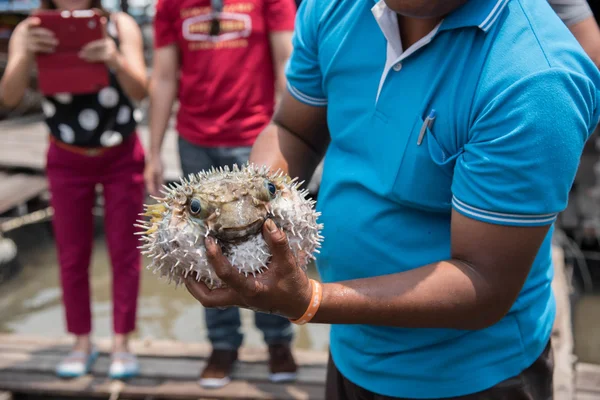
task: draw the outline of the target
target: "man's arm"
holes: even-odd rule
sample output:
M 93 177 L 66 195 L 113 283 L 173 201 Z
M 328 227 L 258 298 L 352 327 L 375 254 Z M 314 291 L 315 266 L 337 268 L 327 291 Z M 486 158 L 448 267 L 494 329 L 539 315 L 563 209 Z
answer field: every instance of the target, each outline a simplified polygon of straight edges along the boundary
M 275 78 L 275 89 L 276 103 L 280 102 L 283 93 L 287 91 L 286 86 L 285 66 L 292 52 L 292 39 L 293 31 L 276 31 L 271 33 L 269 37 L 271 49 Z
M 286 84 L 285 67 L 292 51 L 292 39 L 296 14 L 296 7 L 293 0 L 265 0 L 264 18 L 267 31 L 269 38 L 273 68 L 275 79 L 275 91 L 276 103 L 279 103 L 282 95 L 286 90 Z
M 318 50 L 317 21 L 321 12 L 316 6 L 318 0 L 308 0 L 298 12 L 296 21 L 296 7 L 293 0 L 266 0 L 265 20 L 270 34 L 277 84 L 278 100 L 272 121 L 255 141 L 249 161 L 270 166 L 273 170 L 281 169 L 293 176 L 308 182 L 325 152 L 329 142 L 329 134 L 326 117 L 327 111 L 327 100 L 321 86 L 322 79 L 317 54 Z
M 452 239 L 451 259 L 431 264 L 398 274 L 329 284 L 324 285 L 322 303 L 312 322 L 334 324 L 364 324 L 388 326 L 426 328 L 483 329 L 498 322 L 509 310 L 516 299 L 525 281 L 538 250 L 550 226 L 522 228 L 489 224 L 470 219 L 453 210 L 451 231 Z
M 174 23 L 178 11 L 177 7 L 179 3 L 167 0 L 159 0 L 156 5 L 155 17 L 153 22 L 154 34 L 154 43 L 153 66 L 149 87 L 150 101 L 150 119 L 149 123 L 150 137 L 149 153 L 144 174 L 147 191 L 152 195 L 158 196 L 163 180 L 163 166 L 160 155 L 163 139 L 171 116 L 173 105 L 177 95 L 179 63 L 178 36 L 177 28 Z
M 480 329 L 496 322 L 506 314 L 520 291 L 539 248 L 550 226 L 520 227 L 495 225 L 474 220 L 454 211 L 451 224 L 452 243 L 451 258 L 398 274 L 328 284 L 324 285 L 322 303 L 312 322 L 332 324 L 360 324 L 428 328 Z M 292 176 L 310 177 L 329 143 L 325 107 L 313 107 L 302 103 L 286 93 L 272 123 L 258 138 L 252 152 L 250 160 L 284 170 Z M 304 311 L 307 307 L 300 303 L 298 310 Z M 282 240 L 281 248 L 286 250 L 287 244 Z
M 323 157 L 329 143 L 329 132 L 326 117 L 326 107 L 314 107 L 300 102 L 293 97 L 285 90 L 272 121 L 258 137 L 253 146 L 250 156 L 250 161 L 260 165 L 267 165 L 273 170 L 281 169 L 292 176 L 308 182 L 318 164 Z
M 330 324 L 364 324 L 401 327 L 463 329 L 482 329 L 498 322 L 512 307 L 521 290 L 550 226 L 567 204 L 569 189 L 574 179 L 583 147 L 599 117 L 597 83 L 586 77 L 555 70 L 550 70 L 524 78 L 496 96 L 480 102 L 478 116 L 470 130 L 469 140 L 456 162 L 452 188 L 454 194 L 451 221 L 451 250 L 448 259 L 415 268 L 411 270 L 383 276 L 324 284 L 322 302 L 312 321 Z M 189 291 L 207 307 L 240 306 L 278 314 L 297 320 L 311 303 L 311 290 L 307 278 L 300 275 L 287 241 L 281 231 L 266 224 L 263 233 L 272 253 L 270 268 L 257 279 L 247 278 L 237 272 L 220 253 L 220 249 L 207 239 L 207 254 L 218 275 L 230 288 L 211 291 L 201 284 L 186 282 Z M 282 143 L 292 145 L 288 137 L 311 138 L 305 134 L 291 134 L 298 129 L 307 129 L 291 118 L 297 105 L 284 101 L 279 112 L 279 124 L 289 129 L 275 129 L 270 135 L 286 138 L 279 142 L 277 156 L 267 160 L 290 166 L 290 172 L 294 171 L 292 162 L 300 163 Z M 545 111 L 531 114 L 531 109 Z
M 153 57 L 153 69 L 150 84 L 150 118 L 149 125 L 150 135 L 149 158 L 146 168 L 145 175 L 145 179 L 148 190 L 152 195 L 157 195 L 163 180 L 163 169 L 160 154 L 165 133 L 168 126 L 177 92 L 178 82 L 178 51 L 176 46 L 173 44 L 155 50 Z

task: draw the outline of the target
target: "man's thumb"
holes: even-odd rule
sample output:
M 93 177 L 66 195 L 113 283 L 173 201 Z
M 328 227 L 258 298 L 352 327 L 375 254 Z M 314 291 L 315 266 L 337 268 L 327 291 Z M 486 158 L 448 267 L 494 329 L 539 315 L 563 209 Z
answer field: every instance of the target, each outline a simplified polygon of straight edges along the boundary
M 285 256 L 285 251 L 289 250 L 288 246 L 287 239 L 282 230 L 277 227 L 273 220 L 269 218 L 265 221 L 264 228 L 265 230 L 264 235 L 268 244 L 275 253 L 274 256 Z

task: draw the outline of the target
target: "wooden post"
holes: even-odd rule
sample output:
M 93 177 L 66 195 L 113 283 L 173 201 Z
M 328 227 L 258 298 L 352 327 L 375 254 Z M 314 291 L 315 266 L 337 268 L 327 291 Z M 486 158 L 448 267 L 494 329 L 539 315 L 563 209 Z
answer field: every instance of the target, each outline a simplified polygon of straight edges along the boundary
M 552 344 L 554 356 L 554 372 L 553 376 L 554 384 L 554 400 L 573 400 L 574 396 L 574 379 L 573 336 L 571 318 L 571 311 L 569 295 L 570 291 L 565 270 L 565 262 L 563 248 L 554 245 L 552 251 L 552 256 L 554 268 L 554 277 L 552 285 L 556 301 L 557 312 L 552 334 Z

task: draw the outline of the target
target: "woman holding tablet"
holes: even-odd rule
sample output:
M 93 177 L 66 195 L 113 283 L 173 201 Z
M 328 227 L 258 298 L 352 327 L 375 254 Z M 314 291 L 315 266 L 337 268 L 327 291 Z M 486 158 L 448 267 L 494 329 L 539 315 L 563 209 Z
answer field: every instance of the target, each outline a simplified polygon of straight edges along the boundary
M 102 9 L 100 0 L 41 0 L 42 14 L 31 16 L 17 26 L 10 40 L 8 65 L 0 82 L 0 99 L 7 106 L 16 106 L 22 98 L 37 60 L 65 56 L 66 48 L 59 43 L 73 42 L 64 27 L 72 28 L 71 36 L 78 34 L 68 18 L 79 10 L 95 10 L 102 15 L 100 22 L 103 35 L 85 44 L 71 56 L 75 64 L 82 65 L 76 74 L 65 64 L 64 75 L 53 87 L 63 82 L 70 92 L 45 94 L 43 108 L 50 135 L 46 169 L 54 212 L 53 224 L 57 245 L 67 331 L 75 336 L 75 344 L 71 351 L 56 368 L 60 377 L 76 377 L 88 373 L 97 354 L 90 337 L 92 328 L 90 303 L 89 268 L 93 242 L 94 223 L 92 211 L 95 204 L 97 184 L 103 187 L 105 217 L 104 226 L 112 267 L 113 330 L 114 336 L 109 376 L 115 380 L 134 376 L 138 370 L 137 359 L 129 352 L 128 337 L 135 328 L 141 261 L 134 225 L 138 214 L 142 211 L 144 195 L 144 151 L 136 133 L 137 125 L 134 103 L 146 97 L 147 82 L 141 31 L 133 18 L 123 13 L 108 14 Z M 98 75 L 98 64 L 106 65 L 100 71 L 107 74 L 106 85 L 91 92 L 75 92 L 71 89 L 77 81 L 85 82 L 84 66 L 89 65 L 88 80 L 92 71 Z M 66 18 L 55 31 L 44 27 L 44 19 L 50 10 L 62 11 L 55 14 Z M 96 28 L 90 18 L 89 29 Z

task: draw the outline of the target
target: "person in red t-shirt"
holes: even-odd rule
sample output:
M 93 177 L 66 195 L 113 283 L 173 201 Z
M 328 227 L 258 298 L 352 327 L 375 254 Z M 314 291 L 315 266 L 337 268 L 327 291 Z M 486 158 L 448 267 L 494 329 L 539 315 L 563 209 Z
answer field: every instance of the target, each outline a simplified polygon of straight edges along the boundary
M 286 90 L 285 64 L 291 53 L 296 6 L 293 0 L 158 0 L 154 23 L 154 43 L 153 69 L 150 86 L 150 146 L 145 174 L 146 184 L 149 192 L 156 195 L 163 181 L 163 169 L 160 150 L 175 98 L 179 101 L 176 126 L 182 171 L 185 176 L 212 167 L 246 163 L 256 138 L 269 122 L 273 114 L 276 95 Z M 240 329 L 239 309 L 233 308 L 227 310 L 205 309 L 208 336 L 214 351 L 201 375 L 200 384 L 205 387 L 220 387 L 230 382 L 230 373 L 243 339 Z M 276 382 L 295 379 L 297 367 L 290 349 L 293 332 L 289 320 L 274 315 L 255 313 L 255 321 L 269 347 L 271 380 Z

